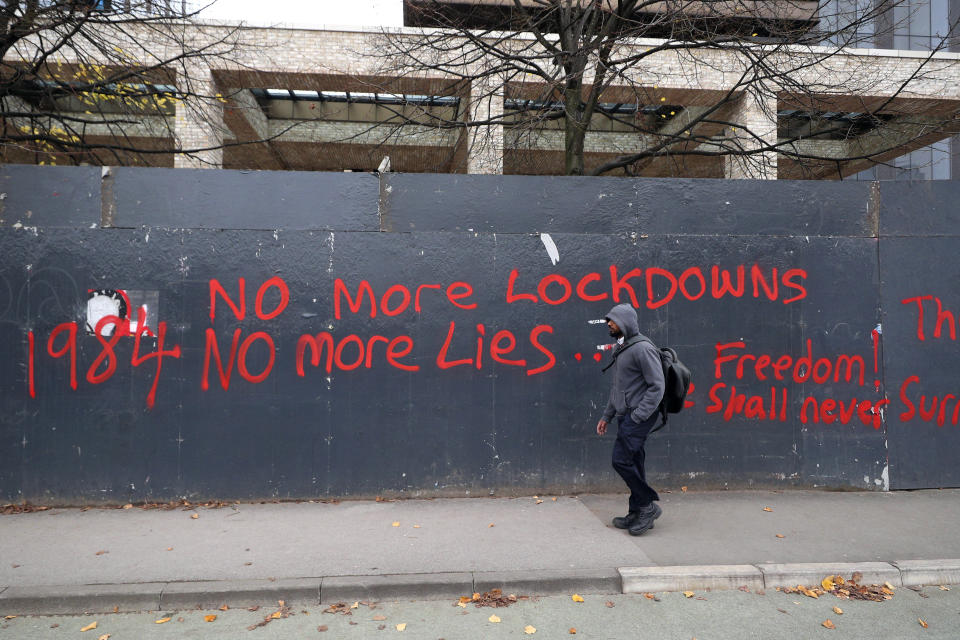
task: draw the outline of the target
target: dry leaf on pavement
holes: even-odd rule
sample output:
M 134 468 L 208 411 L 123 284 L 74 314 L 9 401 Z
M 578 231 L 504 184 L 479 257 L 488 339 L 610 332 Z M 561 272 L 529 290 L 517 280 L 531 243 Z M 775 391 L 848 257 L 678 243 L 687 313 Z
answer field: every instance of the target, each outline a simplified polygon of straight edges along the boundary
M 776 537 L 781 539 L 786 537 L 782 534 L 776 534 Z
M 690 598 L 694 597 L 695 593 L 692 591 L 684 591 L 683 594 L 686 598 Z
M 157 624 L 163 624 L 170 621 L 172 617 L 165 617 L 154 621 L 156 625 Z
M 372 617 L 372 620 L 377 621 L 381 621 L 386 620 L 386 616 L 380 615 L 379 614 Z
M 537 630 L 536 629 L 536 628 L 530 625 L 526 625 L 524 629 L 524 632 L 529 635 L 535 634 Z
M 318 632 L 325 632 L 328 630 L 328 626 L 326 625 L 319 625 L 317 629 Z
M 837 615 L 843 615 L 843 610 L 840 608 L 834 605 L 833 610 Z
M 99 635 L 98 640 L 109 640 L 109 639 L 111 636 L 111 634 L 104 634 L 100 636 Z
M 500 623 L 501 619 L 497 616 L 495 614 L 491 614 L 491 615 L 488 619 L 489 622 L 494 623 Z
M 929 625 L 923 619 L 919 618 L 918 617 L 918 621 L 922 628 L 926 629 Z
M 197 519 L 199 518 L 199 514 L 195 513 L 190 516 L 192 520 L 193 519 Z
M 607 608 L 611 608 L 615 607 L 615 603 L 611 601 L 607 601 L 605 604 Z
M 573 602 L 582 603 L 584 602 L 584 598 L 581 596 L 577 594 L 572 594 L 571 598 Z
M 109 552 L 108 550 L 100 550 L 95 553 L 96 556 L 100 556 L 106 554 L 110 553 Z
M 687 486 L 683 486 L 682 485 L 681 490 L 683 493 L 687 492 L 688 488 Z
M 396 625 L 396 630 L 401 632 L 405 630 L 406 626 L 406 623 L 400 623 Z
M 765 512 L 772 512 L 772 508 L 768 507 L 764 507 L 763 510 Z
M 97 622 L 95 621 L 90 624 L 84 627 L 79 631 L 84 632 L 98 628 L 97 627 Z
M 398 527 L 400 526 L 400 522 L 398 521 L 394 521 L 392 524 L 393 527 Z
M 571 635 L 576 635 L 577 631 L 576 628 L 571 627 L 568 632 Z
M 822 624 L 822 626 L 828 629 L 835 629 L 835 625 L 834 624 L 831 620 L 827 619 Z

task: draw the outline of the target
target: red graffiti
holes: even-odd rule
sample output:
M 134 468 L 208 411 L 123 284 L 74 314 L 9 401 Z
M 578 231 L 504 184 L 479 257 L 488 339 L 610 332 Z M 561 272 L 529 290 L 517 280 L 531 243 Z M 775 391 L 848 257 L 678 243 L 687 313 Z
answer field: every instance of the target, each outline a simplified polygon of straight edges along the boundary
M 296 351 L 296 366 L 297 376 L 305 377 L 305 356 L 308 349 L 310 353 L 309 360 L 314 367 L 320 366 L 321 356 L 326 355 L 324 368 L 329 375 L 335 367 L 339 370 L 348 371 L 361 367 L 372 368 L 376 343 L 385 343 L 384 355 L 389 365 L 404 371 L 418 371 L 420 366 L 403 363 L 400 359 L 406 357 L 413 350 L 413 339 L 404 335 L 389 339 L 383 336 L 374 335 L 365 342 L 359 336 L 350 335 L 338 341 L 328 332 L 322 332 L 315 335 L 303 334 L 298 340 Z M 356 356 L 352 361 L 345 358 L 344 353 L 351 344 L 356 350 Z
M 463 357 L 454 360 L 450 359 L 449 352 L 456 330 L 456 323 L 451 321 L 443 344 L 437 356 L 436 361 L 438 368 L 445 370 L 460 366 L 472 366 L 480 370 L 483 365 L 482 355 L 485 351 L 485 339 L 486 331 L 484 325 L 476 325 L 476 345 L 473 351 L 473 357 Z M 527 361 L 523 359 L 509 359 L 504 357 L 513 351 L 516 344 L 516 339 L 512 331 L 502 330 L 495 334 L 490 346 L 491 359 L 499 363 L 520 367 L 527 367 Z M 546 357 L 546 361 L 541 365 L 527 370 L 526 375 L 531 376 L 544 372 L 552 368 L 557 361 L 551 350 L 541 343 L 540 336 L 545 333 L 553 333 L 553 328 L 548 325 L 539 325 L 532 329 L 529 335 L 529 343 Z
M 254 332 L 240 342 L 242 330 L 238 328 L 234 330 L 228 360 L 225 367 L 223 362 L 216 333 L 212 328 L 207 328 L 206 333 L 204 365 L 201 380 L 201 388 L 204 392 L 209 389 L 209 375 L 211 356 L 215 358 L 221 385 L 224 390 L 229 390 L 232 372 L 235 364 L 241 377 L 253 384 L 258 384 L 266 380 L 272 370 L 275 363 L 275 345 L 271 336 L 263 331 Z M 264 370 L 257 374 L 252 374 L 247 367 L 247 355 L 250 348 L 258 341 L 262 341 L 268 349 L 269 358 Z
M 35 338 L 34 333 L 32 330 L 28 332 L 28 391 L 31 398 L 36 398 L 35 381 Z
M 146 311 L 145 307 L 139 307 L 137 314 L 137 327 L 134 340 L 134 347 L 131 359 L 132 366 L 137 367 L 153 358 L 156 358 L 156 367 L 152 384 L 146 400 L 148 408 L 154 407 L 158 385 L 162 369 L 164 357 L 180 358 L 181 353 L 179 345 L 175 345 L 173 349 L 165 350 L 167 322 L 159 322 L 156 335 L 157 341 L 157 347 L 155 352 L 140 356 L 140 347 L 142 335 L 147 334 L 150 338 L 155 336 L 146 326 Z
M 258 289 L 255 300 L 255 313 L 258 318 L 265 321 L 275 318 L 284 311 L 289 301 L 289 288 L 281 277 L 275 276 L 264 282 Z M 246 290 L 244 278 L 238 278 L 238 290 L 239 304 L 232 299 L 218 280 L 212 278 L 209 282 L 210 319 L 213 323 L 216 316 L 216 304 L 218 296 L 224 300 L 233 313 L 236 320 L 241 321 L 246 317 Z M 271 288 L 277 288 L 280 298 L 275 308 L 267 314 L 263 308 L 264 297 Z
M 94 329 L 94 335 L 101 345 L 101 351 L 88 370 L 86 376 L 87 381 L 92 384 L 100 384 L 111 378 L 117 368 L 118 359 L 114 349 L 121 338 L 129 333 L 129 321 L 118 317 L 109 315 L 101 318 Z M 114 325 L 113 334 L 108 341 L 103 336 L 103 330 L 108 325 Z M 106 360 L 106 369 L 100 373 L 96 373 L 97 369 Z
M 886 398 L 878 401 L 851 399 L 846 403 L 830 398 L 819 400 L 813 397 L 808 397 L 803 400 L 800 418 L 802 424 L 822 422 L 826 424 L 831 424 L 837 421 L 845 425 L 849 423 L 855 414 L 863 424 L 878 430 L 882 425 L 882 414 L 880 409 L 890 403 Z
M 917 339 L 923 342 L 926 338 L 925 327 L 925 308 L 924 301 L 932 301 L 936 304 L 935 319 L 933 338 L 941 338 L 944 324 L 946 324 L 950 340 L 957 340 L 957 320 L 954 313 L 943 309 L 941 298 L 931 295 L 923 295 L 902 299 L 900 303 L 906 305 L 915 304 L 917 313 L 916 330 Z
M 70 352 L 70 385 L 73 390 L 77 390 L 77 325 L 74 321 L 67 323 L 63 323 L 54 328 L 49 337 L 47 343 L 47 351 L 50 356 L 54 358 L 59 358 Z M 57 338 L 62 332 L 67 332 L 67 337 L 62 348 L 56 350 L 54 345 Z
M 833 359 L 822 357 L 814 360 L 812 350 L 812 340 L 808 339 L 806 343 L 806 354 L 796 359 L 788 354 L 781 355 L 774 360 L 770 355 L 762 354 L 740 353 L 746 346 L 743 341 L 716 344 L 717 355 L 714 359 L 714 374 L 717 379 L 723 378 L 723 364 L 736 362 L 735 373 L 737 379 L 742 379 L 749 369 L 758 380 L 765 381 L 771 374 L 775 380 L 786 380 L 788 373 L 794 382 L 803 383 L 810 381 L 821 385 L 831 380 L 837 382 L 842 378 L 849 383 L 853 378 L 855 368 L 859 385 L 863 386 L 865 378 L 865 364 L 862 356 L 842 354 Z
M 721 382 L 713 385 L 707 393 L 711 403 L 705 408 L 708 414 L 723 412 L 723 419 L 728 422 L 736 415 L 741 414 L 750 419 L 761 419 L 778 420 L 784 423 L 787 419 L 786 412 L 788 401 L 787 388 L 778 387 L 770 387 L 769 395 L 753 395 L 749 396 L 738 392 L 735 386 L 731 385 L 725 400 L 720 396 L 729 386 Z
M 933 395 L 929 396 L 921 394 L 916 404 L 908 394 L 909 388 L 913 385 L 921 383 L 919 376 L 914 375 L 908 377 L 901 385 L 899 392 L 899 399 L 907 409 L 898 415 L 902 423 L 918 417 L 925 422 L 936 422 L 938 426 L 943 426 L 947 420 L 948 405 L 953 404 L 949 419 L 951 424 L 956 425 L 960 422 L 960 398 L 954 394 L 948 393 L 942 396 Z
M 354 315 L 360 313 L 364 306 L 364 301 L 367 300 L 370 318 L 376 317 L 378 309 L 386 316 L 396 316 L 408 310 L 412 300 L 415 313 L 422 313 L 421 299 L 424 290 L 444 290 L 441 284 L 419 284 L 413 293 L 405 286 L 400 284 L 389 287 L 381 298 L 378 304 L 376 295 L 371 284 L 366 280 L 362 280 L 356 290 L 356 294 L 352 295 L 349 289 L 342 279 L 338 278 L 334 281 L 334 318 L 342 319 L 343 300 Z M 474 293 L 473 287 L 468 282 L 452 282 L 445 289 L 445 299 L 450 304 L 463 309 L 471 310 L 477 308 L 477 303 L 466 302 Z M 400 302 L 391 307 L 391 298 L 400 295 Z
M 647 308 L 656 309 L 669 303 L 679 294 L 691 301 L 698 300 L 709 292 L 712 298 L 719 300 L 727 297 L 740 298 L 747 296 L 747 266 L 739 265 L 732 272 L 713 265 L 709 271 L 709 283 L 702 267 L 690 267 L 677 276 L 674 272 L 659 267 L 635 268 L 621 275 L 616 265 L 610 265 L 608 278 L 596 272 L 587 273 L 578 279 L 575 285 L 564 275 L 551 274 L 540 279 L 532 291 L 518 292 L 519 269 L 513 269 L 508 277 L 505 300 L 508 304 L 523 301 L 556 305 L 562 304 L 572 298 L 574 293 L 581 300 L 595 302 L 609 299 L 615 303 L 627 301 L 639 309 L 641 303 L 635 283 L 645 294 L 643 302 Z M 789 269 L 780 273 L 777 268 L 770 269 L 769 275 L 758 265 L 752 265 L 749 270 L 753 297 L 777 300 L 782 294 L 780 287 L 791 290 L 794 294 L 781 300 L 785 305 L 805 298 L 807 294 L 803 281 L 808 275 L 803 269 Z M 607 288 L 601 285 L 608 281 Z

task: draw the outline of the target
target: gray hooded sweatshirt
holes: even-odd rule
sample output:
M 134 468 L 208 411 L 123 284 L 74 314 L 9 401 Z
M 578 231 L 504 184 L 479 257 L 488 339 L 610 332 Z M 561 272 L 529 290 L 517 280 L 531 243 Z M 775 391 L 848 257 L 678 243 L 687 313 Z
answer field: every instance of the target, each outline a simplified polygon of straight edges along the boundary
M 645 340 L 620 351 L 613 369 L 613 382 L 608 404 L 603 415 L 605 421 L 610 422 L 615 415 L 619 417 L 629 411 L 633 421 L 639 423 L 648 419 L 657 409 L 664 395 L 665 384 L 659 350 L 650 342 Z M 606 318 L 615 322 L 624 335 L 624 342 L 635 336 L 640 335 L 636 310 L 629 304 L 619 304 L 611 309 Z

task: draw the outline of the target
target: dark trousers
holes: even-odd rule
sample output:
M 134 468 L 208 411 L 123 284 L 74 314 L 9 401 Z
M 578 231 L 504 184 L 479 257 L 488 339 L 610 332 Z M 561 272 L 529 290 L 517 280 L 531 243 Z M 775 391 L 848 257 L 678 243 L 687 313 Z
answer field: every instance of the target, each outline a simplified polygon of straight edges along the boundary
M 630 489 L 629 512 L 639 511 L 644 507 L 659 499 L 657 492 L 647 483 L 645 475 L 645 442 L 647 437 L 659 418 L 659 414 L 655 412 L 651 417 L 640 424 L 633 421 L 629 412 L 620 418 L 617 437 L 613 448 L 612 461 L 613 467 Z

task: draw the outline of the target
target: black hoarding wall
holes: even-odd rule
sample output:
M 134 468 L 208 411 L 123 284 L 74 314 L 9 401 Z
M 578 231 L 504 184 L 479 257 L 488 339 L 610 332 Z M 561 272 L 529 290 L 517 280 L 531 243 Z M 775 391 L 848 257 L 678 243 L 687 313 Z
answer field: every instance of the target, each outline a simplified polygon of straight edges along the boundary
M 954 366 L 960 294 L 955 236 L 957 188 L 954 183 L 853 183 L 294 173 L 7 166 L 0 169 L 0 499 L 58 503 L 331 497 L 465 495 L 622 489 L 608 462 L 613 438 L 595 435 L 610 380 L 599 373 L 612 347 L 602 317 L 618 301 L 636 305 L 642 330 L 659 344 L 674 346 L 695 375 L 689 406 L 649 442 L 649 470 L 657 486 L 816 486 L 891 489 L 960 485 L 960 370 Z

